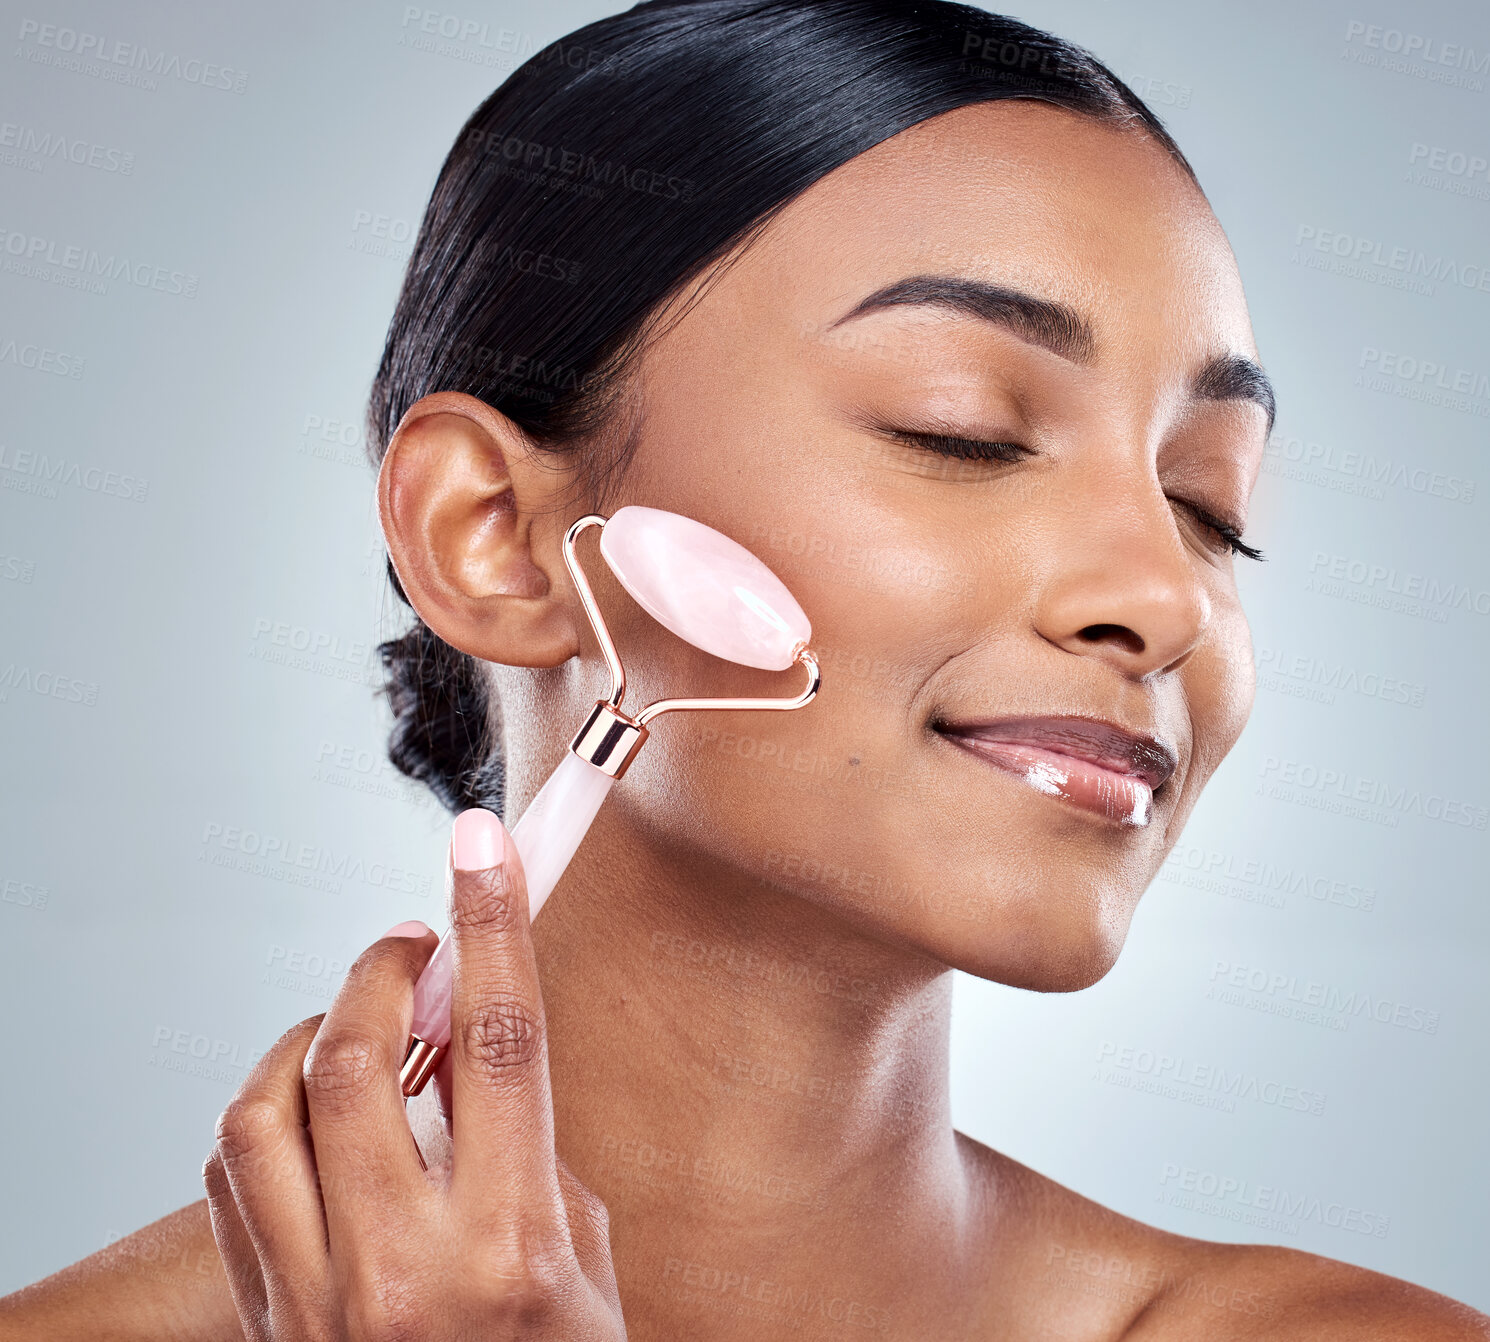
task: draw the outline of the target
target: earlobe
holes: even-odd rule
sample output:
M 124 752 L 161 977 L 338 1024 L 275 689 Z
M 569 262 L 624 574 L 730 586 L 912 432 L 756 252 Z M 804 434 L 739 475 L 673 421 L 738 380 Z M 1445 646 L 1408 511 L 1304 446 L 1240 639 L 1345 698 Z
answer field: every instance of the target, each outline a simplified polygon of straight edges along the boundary
M 460 393 L 442 392 L 421 399 L 406 412 L 384 455 L 377 486 L 380 517 L 389 554 L 403 590 L 421 618 L 444 642 L 486 661 L 535 667 L 554 667 L 580 652 L 578 610 L 562 557 L 558 497 L 569 475 L 535 459 L 535 449 L 512 421 L 480 400 Z

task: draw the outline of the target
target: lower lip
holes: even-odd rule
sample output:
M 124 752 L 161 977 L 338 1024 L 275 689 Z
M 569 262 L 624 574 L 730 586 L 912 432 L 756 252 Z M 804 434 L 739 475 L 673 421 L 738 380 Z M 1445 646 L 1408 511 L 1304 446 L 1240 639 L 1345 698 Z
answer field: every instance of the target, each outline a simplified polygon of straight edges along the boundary
M 946 734 L 947 739 L 1047 796 L 1059 798 L 1110 821 L 1134 827 L 1147 826 L 1153 815 L 1153 791 L 1143 779 L 1065 754 L 1026 744 Z

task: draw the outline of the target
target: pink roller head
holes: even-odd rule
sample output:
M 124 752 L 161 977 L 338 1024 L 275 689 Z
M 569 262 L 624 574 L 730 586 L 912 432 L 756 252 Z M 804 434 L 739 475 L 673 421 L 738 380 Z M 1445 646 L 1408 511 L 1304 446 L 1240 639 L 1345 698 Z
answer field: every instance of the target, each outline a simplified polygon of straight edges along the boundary
M 795 647 L 810 640 L 811 630 L 807 617 L 780 579 L 748 550 L 716 530 L 684 516 L 659 509 L 632 505 L 616 510 L 601 528 L 600 547 L 604 559 L 631 596 L 668 630 L 710 654 L 739 664 L 769 670 L 784 670 L 792 665 Z

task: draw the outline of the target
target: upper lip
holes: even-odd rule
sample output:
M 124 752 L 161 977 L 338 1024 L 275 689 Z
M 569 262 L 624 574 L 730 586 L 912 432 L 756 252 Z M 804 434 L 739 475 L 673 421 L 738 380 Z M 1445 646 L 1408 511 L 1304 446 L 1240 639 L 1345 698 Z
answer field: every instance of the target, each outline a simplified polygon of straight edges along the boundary
M 1150 735 L 1133 732 L 1105 720 L 1076 716 L 1047 716 L 936 723 L 937 730 L 950 735 L 1030 746 L 1076 758 L 1141 779 L 1152 789 L 1157 789 L 1173 775 L 1178 761 L 1174 748 Z

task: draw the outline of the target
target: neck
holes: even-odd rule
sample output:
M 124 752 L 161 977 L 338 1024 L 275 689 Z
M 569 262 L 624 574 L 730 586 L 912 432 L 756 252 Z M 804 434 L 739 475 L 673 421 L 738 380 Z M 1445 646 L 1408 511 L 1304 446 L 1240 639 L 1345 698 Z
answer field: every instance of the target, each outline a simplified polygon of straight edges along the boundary
M 736 870 L 688 860 L 637 831 L 613 796 L 533 929 L 548 1029 L 559 1153 L 574 1173 L 607 1203 L 624 1299 L 650 1299 L 662 1314 L 697 1312 L 709 1291 L 680 1292 L 687 1280 L 816 1281 L 863 1302 L 890 1292 L 884 1264 L 922 1260 L 930 1243 L 947 1244 L 966 1224 L 968 1190 L 950 1114 L 947 1073 L 951 972 L 928 958 L 869 939 L 830 910 Z

